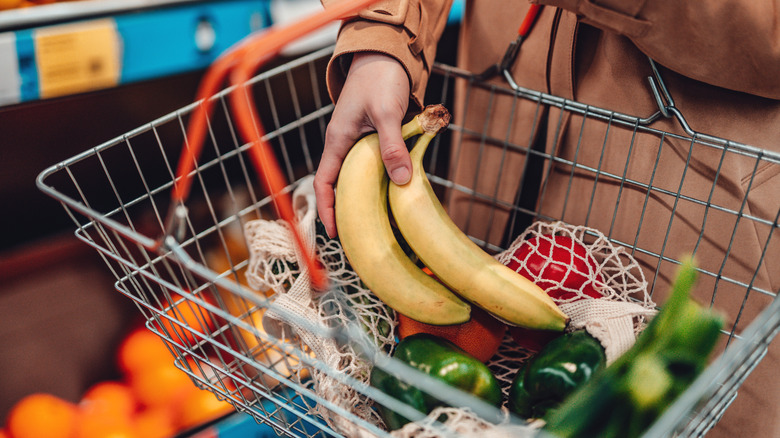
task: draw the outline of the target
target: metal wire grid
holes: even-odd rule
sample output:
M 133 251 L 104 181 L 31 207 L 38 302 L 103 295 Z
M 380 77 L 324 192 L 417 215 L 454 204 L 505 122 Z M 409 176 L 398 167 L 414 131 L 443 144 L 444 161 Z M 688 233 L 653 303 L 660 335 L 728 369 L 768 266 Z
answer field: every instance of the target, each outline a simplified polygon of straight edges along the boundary
M 692 136 L 652 127 L 661 117 L 661 110 L 647 117 L 638 117 L 616 112 L 517 86 L 513 89 L 498 84 L 474 81 L 471 73 L 452 67 L 437 65 L 434 71 L 444 77 L 442 96 L 452 92 L 446 88 L 456 79 L 467 81 L 464 106 L 468 108 L 470 96 L 479 90 L 488 95 L 491 102 L 486 112 L 475 121 L 476 129 L 456 124 L 450 126 L 450 130 L 477 139 L 481 146 L 492 142 L 501 149 L 502 159 L 513 152 L 543 159 L 544 177 L 540 187 L 528 187 L 540 191 L 538 203 L 543 203 L 549 177 L 556 165 L 567 168 L 569 184 L 561 211 L 564 216 L 572 198 L 569 194 L 576 171 L 590 174 L 594 180 L 582 221 L 586 226 L 594 215 L 594 200 L 597 195 L 596 187 L 601 180 L 619 181 L 621 192 L 629 185 L 645 193 L 640 217 L 653 218 L 647 202 L 654 194 L 673 198 L 675 203 L 660 250 L 652 250 L 637 241 L 619 240 L 611 233 L 619 216 L 617 204 L 604 231 L 616 245 L 628 248 L 634 253 L 648 256 L 657 261 L 654 272 L 656 277 L 662 262 L 680 263 L 665 252 L 677 204 L 687 203 L 701 206 L 704 210 L 701 227 L 691 252 L 695 254 L 704 239 L 704 230 L 709 215 L 719 213 L 734 217 L 734 229 L 744 222 L 765 227 L 767 231 L 760 258 L 751 277 L 735 278 L 724 275 L 723 271 L 736 237 L 734 230 L 729 230 L 727 250 L 718 269 L 710 271 L 700 267 L 700 272 L 719 281 L 774 298 L 777 292 L 755 283 L 757 274 L 765 259 L 767 251 L 775 244 L 772 240 L 777 230 L 780 211 L 770 211 L 768 216 L 752 213 L 747 209 L 748 198 L 761 169 L 770 173 L 780 164 L 780 154 L 768 150 L 705 134 L 693 132 Z M 513 120 L 517 117 L 513 103 L 512 114 L 497 114 L 495 100 L 506 96 L 513 101 L 527 100 L 533 102 L 534 108 L 530 112 L 534 126 L 538 126 L 544 109 L 552 107 L 562 109 L 553 120 L 555 124 L 554 142 L 559 142 L 566 114 L 578 114 L 581 118 L 574 159 L 553 155 L 555 151 L 541 151 L 531 146 L 538 131 L 534 127 L 525 143 L 514 143 L 509 140 L 511 124 L 504 133 L 488 134 L 488 121 L 494 118 Z M 440 137 L 434 146 L 428 172 L 431 181 L 442 189 L 464 193 L 476 200 L 485 202 L 492 207 L 490 214 L 501 208 L 510 211 L 513 220 L 519 216 L 526 215 L 538 220 L 560 220 L 561 217 L 551 216 L 537 210 L 535 205 L 530 207 L 513 204 L 501 199 L 496 188 L 490 192 L 474 188 L 477 183 L 468 181 L 468 185 L 452 181 L 447 167 L 437 167 L 436 157 L 447 153 Z M 576 161 L 579 150 L 586 147 L 583 140 L 584 126 L 591 123 L 604 125 L 603 144 L 598 157 L 603 158 L 608 152 L 606 146 L 610 133 L 621 129 L 631 134 L 627 145 L 628 155 L 621 173 L 601 168 L 601 161 L 597 165 Z M 737 205 L 720 204 L 713 199 L 725 163 L 738 157 L 746 159 L 752 170 L 746 183 L 745 195 Z M 717 151 L 717 165 L 706 198 L 698 198 L 686 193 L 684 189 L 686 174 L 695 159 L 693 150 L 696 146 Z M 660 163 L 663 146 L 677 139 L 688 145 L 683 169 L 676 186 L 652 180 Z M 633 151 L 639 143 L 637 137 L 650 134 L 658 139 L 654 162 L 644 164 L 653 172 L 649 181 L 634 179 L 629 171 Z M 506 241 L 500 243 L 490 237 L 492 229 L 477 229 L 471 237 L 491 251 L 499 251 L 506 247 Z M 464 220 L 466 229 L 474 216 L 469 212 Z M 682 119 L 683 130 L 691 130 L 686 121 Z M 519 233 L 522 229 L 510 229 L 510 235 Z M 729 335 L 739 337 L 735 327 Z M 494 179 L 501 179 L 502 166 Z M 636 230 L 641 231 L 641 221 Z
M 493 216 L 502 211 L 509 216 L 510 237 L 523 230 L 512 227 L 519 217 L 527 216 L 526 223 L 532 220 L 561 220 L 575 202 L 571 194 L 577 173 L 591 177 L 587 209 L 567 222 L 594 226 L 608 235 L 613 243 L 630 251 L 636 258 L 643 258 L 651 278 L 651 294 L 667 283 L 657 281 L 664 265 L 678 265 L 680 255 L 667 252 L 678 205 L 689 204 L 701 207 L 700 232 L 694 233 L 691 252 L 702 251 L 708 217 L 726 215 L 732 219 L 731 228 L 722 231 L 723 246 L 722 263 L 701 268 L 702 281 L 712 288 L 711 306 L 716 304 L 719 295 L 739 293 L 743 298 L 731 325 L 724 332 L 728 348 L 685 395 L 647 432 L 645 436 L 702 436 L 715 425 L 736 397 L 738 388 L 766 354 L 768 347 L 780 328 L 780 304 L 775 290 L 757 280 L 760 269 L 776 272 L 777 264 L 768 265 L 769 255 L 777 244 L 779 209 L 775 202 L 765 212 L 753 212 L 748 206 L 748 199 L 759 180 L 761 171 L 772 172 L 780 162 L 780 154 L 732 141 L 695 132 L 676 108 L 653 62 L 652 69 L 656 76 L 650 77 L 651 89 L 660 105 L 667 105 L 648 117 L 638 117 L 611 111 L 517 86 L 475 81 L 472 74 L 455 68 L 439 66 L 438 73 L 466 82 L 463 107 L 469 108 L 470 98 L 481 103 L 489 102 L 486 112 L 452 127 L 453 131 L 479 145 L 481 155 L 491 143 L 505 161 L 512 153 L 541 158 L 543 171 L 535 187 L 522 180 L 519 189 L 538 190 L 539 195 L 530 206 L 521 206 L 502 199 L 497 185 L 489 190 L 477 189 L 476 179 L 454 182 L 450 174 L 451 168 L 437 170 L 433 162 L 431 179 L 444 193 L 454 191 L 467 195 L 468 210 L 461 224 L 480 245 L 498 252 L 507 245 L 507 239 L 498 240 L 491 230 L 478 227 L 469 228 L 478 211 L 484 216 L 478 223 L 493 223 Z M 727 267 L 741 227 L 755 227 L 763 231 L 760 259 L 741 276 L 729 276 Z M 628 186 L 643 193 L 644 200 L 633 240 L 625 239 L 614 233 L 621 195 Z M 716 167 L 706 195 L 698 198 L 686 191 L 686 174 L 695 163 L 695 148 L 712 150 L 716 156 Z M 639 237 L 644 222 L 656 220 L 649 201 L 654 196 L 664 196 L 673 200 L 663 242 L 655 249 L 640 242 Z M 744 185 L 744 196 L 733 205 L 717 200 L 716 189 L 724 179 L 724 164 L 735 159 L 744 160 L 750 171 Z M 576 150 L 567 157 L 533 147 L 534 139 L 544 127 L 539 123 L 545 116 L 553 126 L 552 143 L 560 144 L 567 121 L 580 129 L 576 136 Z M 662 158 L 662 149 L 676 140 L 686 145 L 687 156 L 683 156 L 684 166 L 677 181 L 663 182 L 653 180 Z M 629 168 L 633 153 L 642 145 L 638 139 L 643 136 L 657 138 L 655 160 L 645 163 L 652 171 L 649 180 L 636 179 Z M 559 216 L 541 211 L 550 177 L 556 167 L 564 169 L 566 185 Z M 612 151 L 607 147 L 608 138 L 620 129 L 629 134 L 623 146 L 629 151 L 623 168 L 612 169 L 602 166 L 602 159 Z M 533 119 L 533 128 L 528 138 L 512 139 L 512 122 L 494 130 L 491 121 L 497 118 L 515 120 L 521 112 L 519 100 L 533 102 L 533 107 L 522 112 L 524 117 Z M 586 125 L 598 124 L 603 127 L 603 143 L 596 162 L 578 161 L 580 150 L 594 145 L 585 145 L 583 134 Z M 597 183 L 610 180 L 620 182 L 614 210 L 596 211 Z M 749 315 L 743 312 L 752 298 L 763 302 L 760 315 Z M 667 122 L 664 129 L 656 127 L 665 117 L 680 125 L 676 129 Z M 491 206 L 489 210 L 471 210 L 480 201 Z M 560 109 L 557 115 L 544 114 L 550 107 Z M 569 122 L 571 115 L 581 116 L 578 123 Z M 606 215 L 606 220 L 594 220 L 594 215 Z M 453 160 L 457 162 L 469 158 L 456 155 Z M 495 180 L 503 178 L 500 167 Z M 458 142 L 451 150 L 458 154 Z
M 339 436 L 322 418 L 308 414 L 316 404 L 381 436 L 383 432 L 318 396 L 308 375 L 312 369 L 339 377 L 298 342 L 281 341 L 263 331 L 257 323 L 270 303 L 262 296 L 244 287 L 242 273 L 248 261 L 240 236 L 241 224 L 254 218 L 273 218 L 272 199 L 259 191 L 254 170 L 246 163 L 245 153 L 249 146 L 238 141 L 226 102 L 230 88 L 216 97 L 218 110 L 209 120 L 209 142 L 194 174 L 196 182 L 186 210 L 171 208 L 169 199 L 187 120 L 197 102 L 45 170 L 38 179 L 39 188 L 60 201 L 77 226 L 76 235 L 99 252 L 117 278 L 116 289 L 135 302 L 148 322 L 147 327 L 165 340 L 178 365 L 199 384 L 287 436 Z M 777 242 L 778 217 L 755 216 L 741 206 L 736 209 L 713 202 L 712 195 L 701 198 L 684 193 L 682 178 L 678 190 L 629 177 L 629 154 L 622 174 L 532 147 L 533 133 L 527 142 L 515 143 L 509 134 L 463 121 L 438 138 L 429 154 L 429 177 L 445 200 L 461 194 L 488 206 L 488 223 L 504 212 L 515 225 L 520 217 L 551 220 L 559 219 L 535 208 L 500 199 L 497 190 L 484 191 L 475 185 L 449 179 L 450 163 L 458 160 L 458 140 L 469 136 L 500 147 L 504 153 L 518 153 L 541 159 L 548 178 L 557 166 L 591 175 L 596 180 L 617 180 L 621 191 L 628 186 L 644 190 L 648 198 L 657 194 L 670 197 L 677 202 L 698 204 L 710 214 L 720 213 L 735 217 L 735 223 L 748 222 L 767 228 L 764 253 Z M 730 346 L 654 427 L 647 436 L 699 436 L 713 426 L 733 399 L 740 384 L 765 354 L 766 348 L 780 326 L 776 293 L 755 282 L 763 255 L 752 278 L 731 278 L 723 274 L 729 256 L 726 252 L 721 269 L 703 270 L 703 276 L 714 279 L 713 303 L 720 284 L 741 290 L 747 302 L 750 295 L 767 297 L 770 302 L 755 319 L 737 317 L 727 334 Z M 252 81 L 263 123 L 292 184 L 315 169 L 331 107 L 322 84 L 329 48 L 265 72 Z M 754 161 L 755 165 L 780 165 L 779 156 L 756 148 L 705 135 L 682 135 L 649 126 L 661 117 L 658 113 L 643 119 L 520 88 L 515 90 L 492 83 L 475 82 L 468 74 L 447 66 L 437 66 L 429 92 L 447 103 L 458 86 L 467 106 L 474 95 L 514 102 L 531 102 L 534 124 L 551 108 L 560 110 L 553 136 L 561 135 L 560 127 L 568 113 L 582 117 L 582 124 L 601 123 L 605 128 L 604 140 L 618 130 L 631 132 L 630 152 L 639 133 L 657 137 L 660 147 L 673 139 L 719 151 L 721 165 L 735 155 Z M 652 262 L 650 268 L 678 262 L 665 252 L 666 239 L 658 250 L 612 236 L 612 226 L 620 219 L 615 205 L 608 231 L 615 243 Z M 504 248 L 506 233 L 478 227 L 470 206 L 463 223 L 470 237 L 491 252 Z M 393 399 L 346 377 L 341 380 L 384 404 L 404 408 Z M 170 214 L 183 219 L 179 230 L 170 230 Z M 491 104 L 484 120 L 504 116 Z M 590 207 L 579 219 L 588 225 L 593 213 Z M 537 204 L 542 202 L 548 187 L 541 184 Z M 345 336 L 341 331 L 323 331 L 326 336 Z M 194 320 L 183 317 L 186 309 L 196 316 Z M 595 189 L 589 204 L 594 205 Z

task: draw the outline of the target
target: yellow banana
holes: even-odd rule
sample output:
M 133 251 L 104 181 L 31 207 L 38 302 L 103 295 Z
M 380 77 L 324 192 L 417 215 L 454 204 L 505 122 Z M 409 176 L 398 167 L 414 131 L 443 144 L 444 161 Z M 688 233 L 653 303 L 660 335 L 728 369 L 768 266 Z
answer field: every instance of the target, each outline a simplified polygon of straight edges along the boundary
M 411 248 L 428 268 L 443 282 L 463 298 L 480 307 L 509 324 L 530 328 L 562 331 L 568 322 L 568 318 L 542 289 L 526 278 L 500 263 L 468 238 L 451 219 L 436 196 L 422 166 L 423 155 L 436 132 L 425 131 L 418 139 L 410 154 L 413 167 L 411 181 L 401 186 L 390 183 L 388 191 L 390 207 L 397 226 Z
M 340 241 L 349 262 L 368 288 L 387 305 L 403 315 L 421 322 L 438 325 L 458 324 L 470 320 L 470 305 L 460 299 L 439 282 L 426 274 L 409 259 L 395 238 L 389 218 L 387 203 L 388 176 L 381 158 L 378 135 L 374 133 L 363 138 L 354 145 L 343 162 L 336 186 L 335 215 Z M 402 127 L 402 135 L 405 140 L 423 132 L 422 124 L 427 117 L 424 111 Z

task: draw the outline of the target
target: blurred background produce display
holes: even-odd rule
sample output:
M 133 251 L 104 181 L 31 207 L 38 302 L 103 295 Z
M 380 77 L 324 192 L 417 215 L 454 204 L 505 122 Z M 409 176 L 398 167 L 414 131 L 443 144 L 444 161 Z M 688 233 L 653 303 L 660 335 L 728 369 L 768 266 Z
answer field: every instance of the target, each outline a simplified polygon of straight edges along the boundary
M 26 395 L 11 407 L 6 420 L 5 431 L 11 438 L 82 437 L 133 437 L 160 438 L 171 437 L 219 418 L 233 411 L 233 407 L 228 403 L 215 397 L 213 393 L 197 388 L 186 374 L 173 364 L 170 353 L 160 338 L 144 327 L 138 327 L 131 330 L 121 341 L 116 354 L 116 366 L 121 371 L 118 378 L 98 381 L 88 388 L 76 402 L 49 393 L 39 392 Z
M 203 408 L 224 408 L 211 392 L 197 389 L 184 372 L 174 368 L 171 354 L 166 364 L 140 378 L 130 378 L 127 357 L 144 357 L 150 360 L 161 351 L 162 341 L 150 342 L 148 350 L 119 359 L 121 347 L 141 325 L 139 311 L 131 300 L 116 291 L 113 276 L 97 253 L 73 235 L 73 223 L 59 204 L 35 188 L 35 177 L 46 167 L 109 140 L 192 103 L 203 72 L 220 53 L 240 39 L 271 24 L 290 22 L 321 7 L 319 0 L 0 0 L 0 191 L 0 202 L 9 211 L 0 217 L 0 335 L 0 435 L 5 438 L 12 411 L 17 411 L 15 423 L 44 428 L 58 422 L 77 422 L 75 412 L 83 411 L 85 397 L 110 398 L 113 406 L 109 410 L 125 420 L 112 422 L 118 436 L 276 436 L 267 428 L 260 427 L 249 415 L 237 413 L 211 423 Z M 175 387 L 186 382 L 190 388 L 187 405 L 179 403 L 178 421 L 169 409 L 151 409 L 142 385 Z M 268 69 L 334 42 L 338 24 L 333 25 L 286 48 L 280 57 L 267 65 Z M 64 88 L 44 74 L 53 62 L 71 62 L 76 74 Z M 443 43 L 442 56 L 454 56 L 457 20 L 453 20 Z M 83 75 L 94 65 L 113 66 L 106 82 L 97 82 Z M 48 60 L 39 53 L 44 43 L 60 42 L 74 36 L 69 50 L 53 50 Z M 24 417 L 40 417 L 35 410 L 52 405 L 63 414 L 34 423 Z M 84 46 L 103 50 L 89 53 L 100 62 L 87 56 Z M 26 430 L 44 438 L 44 431 L 32 428 Z M 167 384 L 155 383 L 154 375 L 161 376 Z M 83 414 L 83 422 L 91 422 L 92 414 Z M 111 44 L 95 45 L 96 38 Z M 163 132 L 159 142 L 169 143 Z M 159 435 L 153 435 L 149 428 L 158 429 Z
M 235 414 L 224 417 L 226 405 L 208 391 L 197 388 L 185 373 L 174 366 L 173 357 L 157 336 L 131 354 L 125 350 L 142 324 L 136 305 L 115 290 L 113 276 L 96 252 L 73 235 L 73 223 L 60 206 L 35 188 L 35 178 L 43 168 L 99 144 L 191 103 L 203 72 L 218 55 L 240 39 L 273 23 L 288 21 L 321 6 L 316 0 L 0 0 L 0 200 L 9 212 L 0 218 L 4 231 L 0 240 L 0 379 L 0 437 L 7 438 L 11 420 L 18 436 L 46 437 L 48 432 L 78 427 L 90 436 L 263 436 L 270 430 L 259 427 L 249 415 Z M 333 41 L 334 27 L 293 47 L 270 67 Z M 73 67 L 68 81 L 47 75 L 66 63 Z M 107 79 L 100 83 L 86 74 L 101 65 Z M 159 364 L 142 372 L 130 365 L 137 360 Z M 40 49 L 68 40 L 73 44 L 43 54 Z

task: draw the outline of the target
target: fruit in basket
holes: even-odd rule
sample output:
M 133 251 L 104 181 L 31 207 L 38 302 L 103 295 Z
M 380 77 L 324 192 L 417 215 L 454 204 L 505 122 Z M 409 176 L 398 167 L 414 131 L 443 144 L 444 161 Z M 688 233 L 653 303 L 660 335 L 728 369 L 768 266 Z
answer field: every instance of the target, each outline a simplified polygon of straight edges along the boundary
M 16 438 L 71 438 L 76 428 L 78 412 L 77 405 L 49 393 L 33 393 L 22 398 L 13 405 L 8 414 L 6 421 L 6 428 L 11 437 Z
M 723 317 L 711 309 L 704 308 L 689 297 L 697 275 L 693 260 L 684 260 L 672 286 L 672 292 L 660 310 L 637 339 L 635 344 L 612 364 L 599 373 L 572 394 L 561 406 L 544 417 L 546 431 L 562 438 L 587 436 L 631 438 L 640 436 L 690 385 L 706 366 L 720 334 L 723 323 Z
M 388 178 L 381 158 L 378 135 L 374 133 L 361 139 L 353 146 L 343 162 L 337 183 L 335 197 L 335 217 L 341 244 L 351 266 L 369 289 L 386 304 L 398 312 L 418 321 L 436 325 L 458 324 L 469 320 L 470 306 L 441 284 L 424 273 L 405 253 L 396 239 L 388 216 L 387 203 Z M 406 139 L 423 132 L 423 126 L 436 118 L 436 108 L 429 107 L 402 126 L 402 135 Z
M 598 264 L 587 248 L 578 241 L 568 236 L 546 234 L 533 237 L 525 241 L 515 250 L 506 266 L 537 284 L 552 298 L 557 301 L 575 301 L 584 297 L 599 298 L 604 297 L 596 288 L 591 278 L 593 274 L 600 277 Z M 509 332 L 516 344 L 531 351 L 538 351 L 546 344 L 561 335 L 556 332 L 529 329 L 522 327 L 510 327 Z
M 394 358 L 452 386 L 483 400 L 488 403 L 497 406 L 502 402 L 502 394 L 498 381 L 487 366 L 446 339 L 425 333 L 420 333 L 405 338 L 399 342 L 393 355 Z M 424 414 L 431 412 L 435 407 L 445 405 L 443 401 L 392 375 L 378 367 L 374 367 L 371 376 L 371 384 L 385 393 L 405 403 Z M 378 403 L 379 412 L 390 431 L 400 428 L 411 420 Z
M 513 258 L 506 264 L 509 268 L 514 270 L 535 283 L 554 299 L 563 301 L 578 297 L 577 291 L 594 298 L 599 298 L 603 295 L 596 289 L 591 278 L 591 273 L 598 273 L 598 264 L 585 246 L 571 237 L 559 235 L 543 235 L 533 237 L 523 242 L 513 253 Z
M 606 366 L 606 357 L 601 343 L 585 331 L 578 331 L 560 336 L 546 345 L 538 354 L 527 360 L 517 373 L 511 384 L 508 397 L 508 409 L 524 418 L 541 418 L 550 410 L 556 408 L 570 393 L 590 379 L 592 375 Z
M 553 331 L 528 329 L 523 327 L 516 327 L 508 327 L 508 332 L 516 345 L 532 352 L 538 352 L 546 345 L 553 340 L 561 336 L 562 333 Z
M 418 322 L 401 314 L 397 316 L 398 321 L 397 332 L 400 340 L 418 333 L 428 333 L 448 340 L 482 362 L 486 362 L 496 354 L 506 332 L 506 325 L 481 309 L 474 307 L 471 313 L 471 319 L 465 323 L 446 326 L 437 326 Z
M 405 240 L 420 259 L 440 280 L 460 296 L 510 324 L 530 328 L 563 331 L 569 319 L 544 292 L 540 287 L 502 264 L 474 243 L 451 219 L 437 198 L 423 168 L 422 159 L 435 132 L 431 131 L 421 134 L 410 154 L 413 167 L 410 181 L 403 185 L 389 184 L 388 197 L 394 219 Z

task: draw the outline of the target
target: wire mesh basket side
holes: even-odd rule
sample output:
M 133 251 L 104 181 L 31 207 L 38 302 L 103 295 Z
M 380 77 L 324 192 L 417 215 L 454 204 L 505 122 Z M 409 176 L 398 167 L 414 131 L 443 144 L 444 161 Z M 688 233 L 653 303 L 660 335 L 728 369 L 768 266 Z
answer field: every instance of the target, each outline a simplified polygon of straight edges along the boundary
M 674 121 L 656 117 L 641 118 L 622 114 L 530 90 L 477 81 L 470 74 L 448 66 L 438 66 L 442 85 L 431 93 L 449 102 L 455 93 L 451 138 L 442 138 L 429 153 L 438 159 L 430 164 L 431 180 L 457 224 L 488 251 L 498 252 L 533 221 L 558 221 L 592 227 L 605 233 L 613 243 L 638 260 L 650 282 L 654 301 L 663 303 L 675 268 L 686 254 L 694 254 L 700 266 L 697 301 L 727 313 L 728 323 L 718 351 L 730 346 L 749 354 L 747 363 L 733 354 L 721 357 L 711 367 L 724 371 L 719 380 L 694 388 L 700 398 L 709 398 L 716 390 L 719 395 L 706 406 L 699 406 L 695 415 L 666 426 L 663 435 L 691 420 L 686 429 L 702 433 L 712 427 L 729 404 L 742 381 L 764 354 L 766 345 L 775 335 L 777 323 L 759 324 L 776 304 L 777 288 L 770 272 L 777 272 L 780 202 L 772 193 L 780 189 L 770 176 L 780 170 L 778 153 L 703 134 L 688 136 Z M 754 336 L 736 347 L 745 335 Z
M 260 321 L 267 305 L 264 297 L 246 288 L 243 275 L 248 257 L 242 226 L 248 220 L 276 217 L 272 198 L 258 189 L 256 174 L 247 162 L 246 152 L 250 145 L 239 142 L 226 100 L 231 88 L 214 97 L 217 109 L 209 120 L 209 141 L 193 175 L 196 182 L 185 209 L 176 212 L 182 219 L 183 229 L 169 230 L 170 194 L 176 178 L 173 169 L 181 152 L 187 120 L 197 103 L 163 117 L 45 171 L 38 180 L 40 188 L 60 201 L 76 224 L 78 238 L 97 249 L 117 279 L 117 289 L 136 303 L 151 329 L 166 341 L 180 367 L 197 380 L 192 364 L 208 365 L 229 381 L 231 389 L 211 381 L 205 385 L 255 417 L 279 426 L 280 433 L 293 434 L 296 428 L 314 434 L 332 429 L 308 414 L 314 404 L 305 394 L 315 395 L 298 358 L 307 350 L 302 344 L 296 354 L 286 347 L 295 343 L 265 334 Z M 264 103 L 259 114 L 268 130 L 267 139 L 272 144 L 292 185 L 286 190 L 292 191 L 299 177 L 312 173 L 324 136 L 326 117 L 333 111 L 321 82 L 329 49 L 267 71 L 250 81 L 257 101 Z
M 761 175 L 780 166 L 779 156 L 731 141 L 686 135 L 662 119 L 648 127 L 644 120 L 528 90 L 515 90 L 469 79 L 452 67 L 438 66 L 429 86 L 429 101 L 445 102 L 455 116 L 449 130 L 436 139 L 426 158 L 429 179 L 459 226 L 488 252 L 498 253 L 531 222 L 559 220 L 600 229 L 620 248 L 641 262 L 657 302 L 663 302 L 670 276 L 685 248 L 706 259 L 701 268 L 700 302 L 729 311 L 729 326 L 722 337 L 724 353 L 708 370 L 709 381 L 698 381 L 680 405 L 687 415 L 665 420 L 650 436 L 665 436 L 679 429 L 683 435 L 696 435 L 710 429 L 730 403 L 741 382 L 761 358 L 779 323 L 770 317 L 777 295 L 765 273 L 777 271 L 779 205 L 757 205 L 753 195 L 772 188 Z M 117 289 L 135 302 L 152 330 L 165 340 L 178 364 L 197 383 L 288 436 L 352 436 L 344 430 L 383 435 L 382 429 L 320 395 L 311 375 L 317 371 L 375 402 L 403 409 L 403 404 L 322 362 L 301 339 L 281 337 L 263 330 L 262 318 L 271 306 L 267 292 L 247 288 L 245 272 L 250 262 L 244 227 L 251 220 L 276 218 L 272 198 L 261 190 L 245 154 L 249 146 L 238 139 L 226 99 L 230 89 L 217 95 L 204 152 L 194 172 L 195 184 L 185 209 L 176 210 L 184 227 L 173 231 L 169 226 L 170 193 L 176 177 L 173 168 L 181 152 L 187 120 L 198 102 L 48 169 L 39 179 L 40 188 L 63 203 L 76 224 L 78 237 L 98 250 L 117 278 Z M 330 50 L 321 51 L 263 73 L 250 81 L 265 128 L 293 190 L 316 168 L 331 107 L 322 82 Z M 362 339 L 347 327 L 311 327 L 325 336 L 347 343 Z M 502 364 L 499 371 L 511 376 L 518 364 Z M 748 236 L 755 244 L 745 251 L 737 243 Z M 432 384 L 431 393 L 444 398 L 446 390 Z M 738 181 L 730 177 L 735 167 L 746 176 Z M 600 138 L 599 145 L 585 144 L 582 138 Z M 475 105 L 488 109 L 478 115 L 468 109 Z M 458 434 L 438 423 L 441 434 Z

